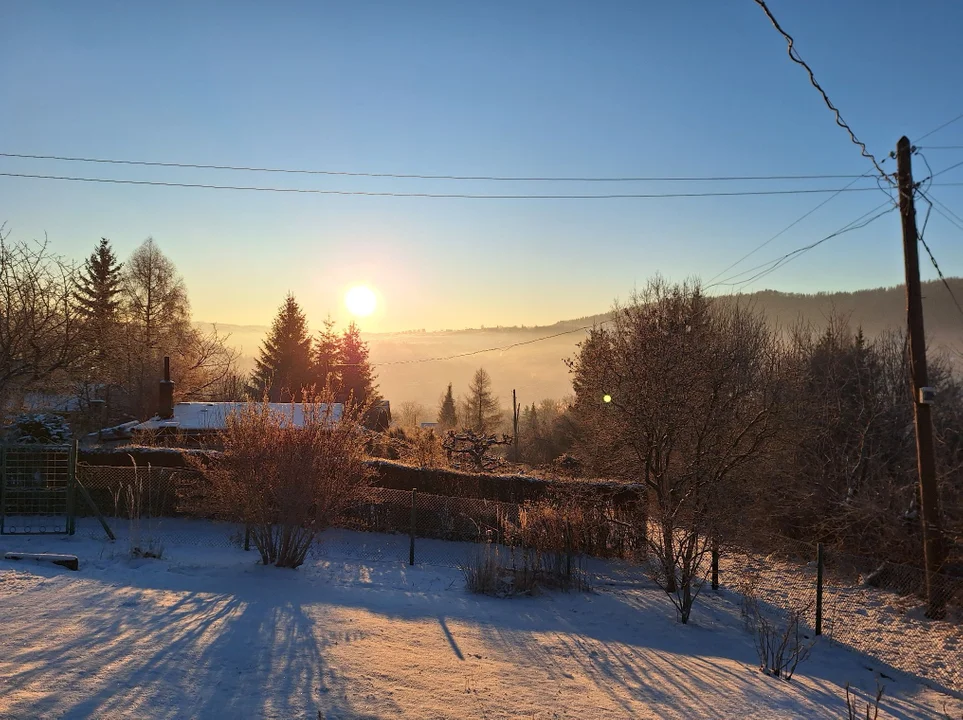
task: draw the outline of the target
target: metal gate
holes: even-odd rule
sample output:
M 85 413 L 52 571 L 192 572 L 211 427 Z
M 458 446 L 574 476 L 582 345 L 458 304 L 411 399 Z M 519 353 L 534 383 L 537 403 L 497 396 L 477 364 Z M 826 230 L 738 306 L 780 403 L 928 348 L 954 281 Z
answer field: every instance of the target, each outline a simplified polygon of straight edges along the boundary
M 74 534 L 75 448 L 70 446 L 24 445 L 0 445 L 0 534 L 44 534 L 51 533 Z

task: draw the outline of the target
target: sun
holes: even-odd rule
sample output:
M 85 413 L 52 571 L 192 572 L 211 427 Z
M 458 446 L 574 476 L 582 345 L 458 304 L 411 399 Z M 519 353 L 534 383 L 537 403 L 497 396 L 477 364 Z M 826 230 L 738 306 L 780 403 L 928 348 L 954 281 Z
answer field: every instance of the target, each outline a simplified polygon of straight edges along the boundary
M 345 304 L 350 313 L 356 316 L 363 317 L 369 316 L 375 311 L 377 304 L 377 299 L 373 290 L 369 287 L 365 285 L 357 285 L 350 288 L 347 292 L 344 299 Z

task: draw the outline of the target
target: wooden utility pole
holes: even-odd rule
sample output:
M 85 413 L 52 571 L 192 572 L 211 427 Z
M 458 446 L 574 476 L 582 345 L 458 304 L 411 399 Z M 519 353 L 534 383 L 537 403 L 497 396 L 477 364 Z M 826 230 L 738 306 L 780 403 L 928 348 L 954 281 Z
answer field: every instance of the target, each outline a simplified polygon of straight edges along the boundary
M 918 240 L 914 202 L 914 188 L 911 165 L 911 144 L 905 135 L 898 141 L 896 153 L 898 185 L 905 263 L 908 332 L 919 479 L 919 494 L 926 569 L 927 617 L 934 619 L 945 616 L 945 598 L 937 574 L 945 561 L 945 545 L 942 532 L 938 499 L 930 402 L 932 398 L 923 398 L 923 389 L 929 392 L 919 267 Z

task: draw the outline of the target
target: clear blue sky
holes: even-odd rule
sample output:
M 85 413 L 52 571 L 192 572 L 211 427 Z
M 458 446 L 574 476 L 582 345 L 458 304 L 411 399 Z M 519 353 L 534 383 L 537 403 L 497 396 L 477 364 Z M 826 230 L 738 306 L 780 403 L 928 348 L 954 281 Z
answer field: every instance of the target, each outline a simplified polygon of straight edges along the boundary
M 0 3 L 0 152 L 395 173 L 611 176 L 863 173 L 871 168 L 832 117 L 759 8 L 750 0 L 659 2 L 320 3 L 190 2 L 135 3 L 115 1 Z M 658 200 L 467 200 L 315 196 L 88 184 L 0 177 L 0 216 L 16 239 L 48 237 L 56 251 L 80 259 L 105 235 L 123 257 L 150 234 L 185 275 L 197 319 L 237 323 L 267 323 L 289 289 L 298 296 L 316 325 L 327 311 L 342 319 L 341 296 L 349 284 L 367 281 L 383 296 L 379 314 L 362 324 L 371 330 L 543 323 L 602 311 L 657 271 L 671 278 L 711 277 L 827 196 Z M 773 0 L 770 5 L 856 133 L 882 158 L 904 132 L 912 139 L 963 112 L 963 3 L 953 0 L 907 3 L 894 0 Z M 655 192 L 784 188 L 789 184 L 530 184 L 311 177 L 103 166 L 0 158 L 0 172 L 359 190 L 491 193 Z M 829 242 L 754 286 L 803 292 L 896 284 L 902 275 L 898 216 L 892 213 L 869 227 Z M 840 196 L 745 263 L 750 267 L 832 232 L 885 200 L 878 191 Z M 948 274 L 963 274 L 963 233 L 934 213 L 926 234 Z M 922 144 L 963 146 L 963 120 Z M 963 150 L 932 150 L 925 154 L 936 171 L 963 159 Z M 963 187 L 942 187 L 932 193 L 963 216 Z M 818 180 L 795 186 L 840 188 L 847 180 Z M 963 167 L 938 180 L 963 182 Z

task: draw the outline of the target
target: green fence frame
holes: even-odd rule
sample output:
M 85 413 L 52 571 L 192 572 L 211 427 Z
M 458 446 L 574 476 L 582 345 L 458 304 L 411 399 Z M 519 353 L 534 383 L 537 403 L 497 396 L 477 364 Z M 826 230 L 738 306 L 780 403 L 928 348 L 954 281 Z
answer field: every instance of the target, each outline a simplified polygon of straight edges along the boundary
M 73 535 L 75 530 L 77 444 L 75 440 L 71 445 L 34 445 L 30 444 L 0 445 L 0 535 L 62 534 Z M 40 474 L 44 486 L 31 487 L 25 480 L 30 473 Z M 58 522 L 48 528 L 48 518 L 63 518 L 63 522 Z M 38 523 L 25 522 L 25 518 L 42 518 Z M 14 508 L 13 503 L 20 503 L 18 511 L 13 513 L 7 512 Z M 19 518 L 16 526 L 9 523 L 8 518 Z

